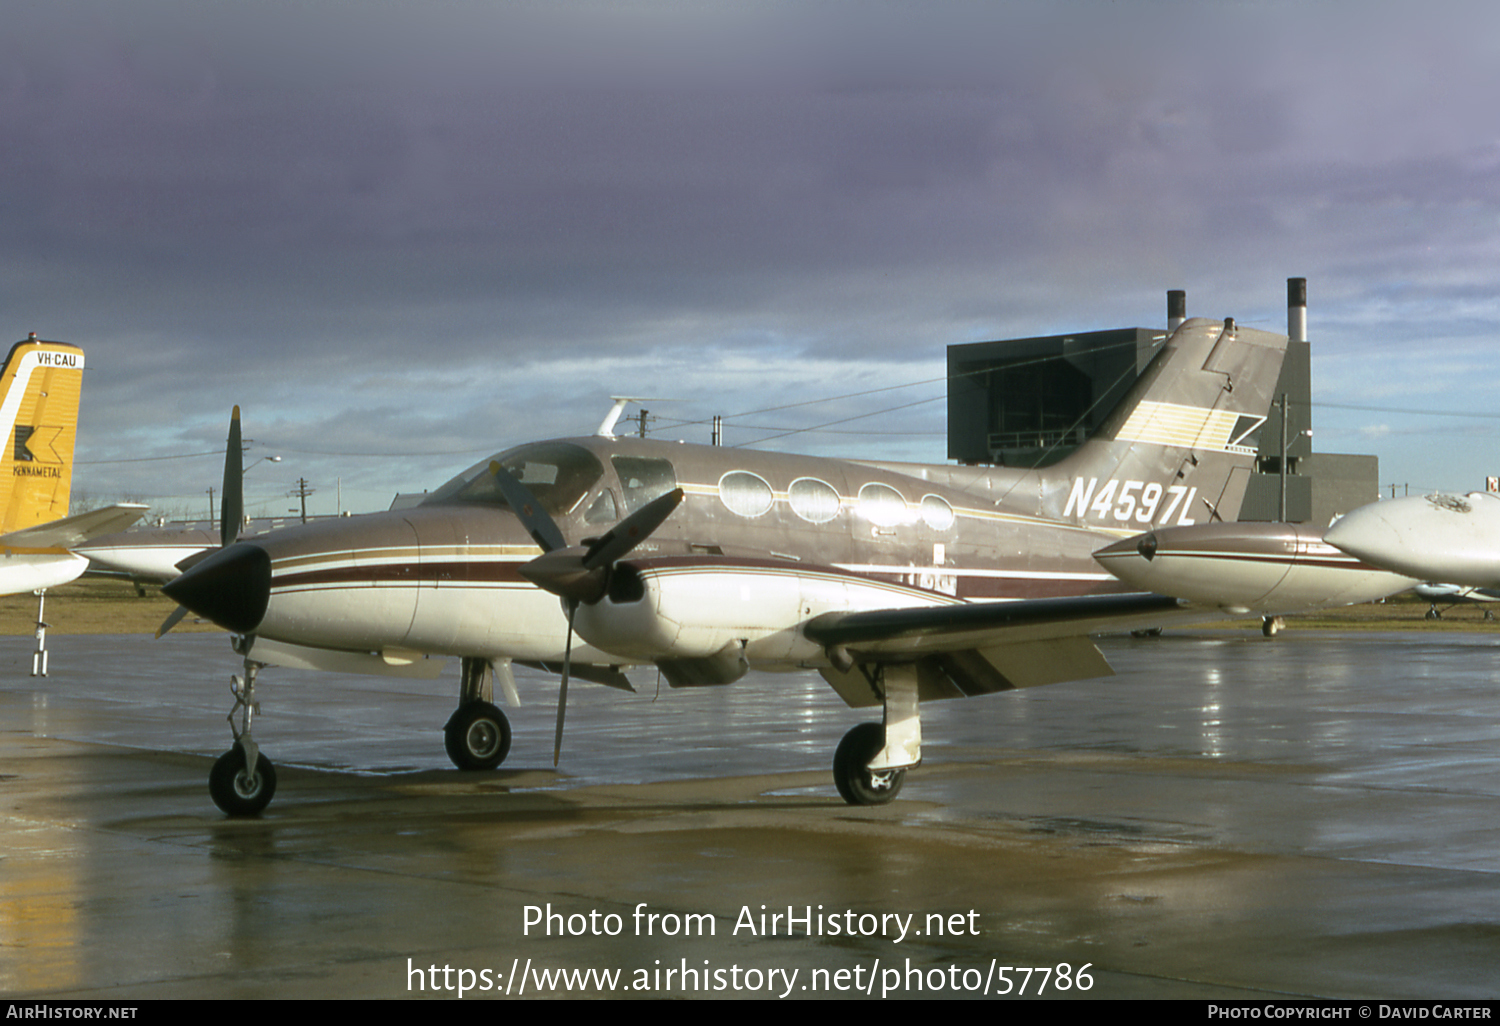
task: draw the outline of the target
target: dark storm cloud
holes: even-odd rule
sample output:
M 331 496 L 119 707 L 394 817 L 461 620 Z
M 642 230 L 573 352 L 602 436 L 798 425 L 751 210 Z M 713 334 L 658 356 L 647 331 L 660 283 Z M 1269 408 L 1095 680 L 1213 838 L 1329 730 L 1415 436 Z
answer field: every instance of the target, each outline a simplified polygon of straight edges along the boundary
M 98 459 L 199 450 L 221 435 L 229 402 L 260 414 L 261 437 L 309 451 L 445 452 L 593 428 L 611 391 L 654 394 L 669 380 L 685 421 L 766 407 L 765 393 L 807 399 L 939 376 L 947 342 L 1158 321 L 1165 288 L 1189 287 L 1193 312 L 1279 327 L 1279 281 L 1291 273 L 1311 278 L 1322 353 L 1367 344 L 1381 320 L 1411 332 L 1448 308 L 1450 345 L 1471 346 L 1492 314 L 1499 151 L 1495 17 L 1482 7 L 1252 4 L 311 4 L 62 3 L 22 6 L 0 74 L 0 300 L 18 325 L 87 345 L 90 363 L 84 444 Z M 471 460 L 458 454 L 424 467 L 308 457 L 308 473 L 365 475 L 386 491 L 422 484 Z M 902 454 L 941 458 L 942 402 L 895 412 L 881 422 L 920 435 Z M 1354 370 L 1318 387 L 1355 393 L 1376 385 Z M 845 449 L 848 438 L 810 436 L 784 445 Z M 124 465 L 95 470 L 106 489 L 135 471 Z M 808 411 L 801 424 L 836 420 L 842 411 Z

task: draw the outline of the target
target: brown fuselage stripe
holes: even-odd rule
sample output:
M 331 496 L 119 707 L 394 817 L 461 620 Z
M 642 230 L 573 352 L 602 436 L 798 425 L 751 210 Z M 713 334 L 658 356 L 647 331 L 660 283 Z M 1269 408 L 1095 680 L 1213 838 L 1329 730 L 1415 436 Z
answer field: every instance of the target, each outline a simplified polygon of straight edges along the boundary
M 271 585 L 273 592 L 338 587 L 374 587 L 404 584 L 433 587 L 448 585 L 531 585 L 518 573 L 522 563 L 509 561 L 445 561 L 414 563 L 409 562 L 371 564 L 273 574 Z M 958 576 L 956 596 L 906 583 L 900 578 L 931 573 L 942 574 L 944 568 L 915 566 L 905 573 L 862 575 L 823 566 L 806 567 L 808 573 L 862 583 L 894 584 L 903 589 L 947 599 L 1015 599 L 1117 593 L 1130 590 L 1123 583 L 1111 581 L 1087 582 L 1039 579 L 1016 580 Z M 768 560 L 737 560 L 732 564 L 704 557 L 670 557 L 636 562 L 644 568 L 654 567 L 765 570 L 793 573 L 786 564 Z

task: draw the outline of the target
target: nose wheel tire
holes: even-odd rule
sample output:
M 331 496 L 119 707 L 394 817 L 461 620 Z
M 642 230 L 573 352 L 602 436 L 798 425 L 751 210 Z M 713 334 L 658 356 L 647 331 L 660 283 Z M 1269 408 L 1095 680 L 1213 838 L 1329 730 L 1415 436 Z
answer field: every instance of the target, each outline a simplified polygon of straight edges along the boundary
M 462 770 L 493 770 L 504 761 L 511 744 L 511 730 L 507 719 L 500 709 L 485 701 L 471 701 L 459 706 L 445 726 L 445 748 L 449 757 L 456 767 Z
M 216 761 L 209 776 L 209 789 L 213 801 L 220 810 L 232 817 L 254 816 L 263 810 L 270 802 L 276 790 L 276 776 L 273 764 L 263 754 L 258 754 L 253 773 L 247 772 L 247 760 L 243 747 L 238 743 Z
M 868 764 L 885 746 L 885 729 L 881 723 L 864 723 L 854 727 L 842 739 L 836 750 L 833 767 L 836 786 L 846 803 L 853 805 L 876 805 L 888 803 L 898 795 L 904 782 L 905 770 L 870 771 Z

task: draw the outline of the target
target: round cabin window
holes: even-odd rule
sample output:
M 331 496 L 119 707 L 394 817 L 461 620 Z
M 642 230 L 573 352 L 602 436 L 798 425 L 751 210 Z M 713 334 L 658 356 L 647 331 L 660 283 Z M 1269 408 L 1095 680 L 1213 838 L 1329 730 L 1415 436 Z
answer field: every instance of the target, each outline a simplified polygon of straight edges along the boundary
M 909 514 L 906 502 L 902 495 L 892 487 L 878 483 L 868 483 L 861 488 L 859 494 L 859 511 L 861 516 L 878 527 L 893 527 L 909 522 Z
M 928 494 L 921 501 L 921 515 L 926 524 L 935 531 L 946 531 L 953 527 L 956 519 L 954 511 L 950 504 L 942 498 L 936 495 Z
M 821 524 L 833 520 L 839 513 L 841 502 L 838 492 L 828 483 L 816 478 L 802 478 L 793 482 L 789 490 L 789 501 L 797 515 L 810 523 Z
M 721 500 L 730 511 L 744 518 L 755 518 L 763 515 L 770 510 L 774 502 L 774 494 L 769 484 L 757 475 L 743 471 L 734 471 L 724 475 L 719 482 L 719 492 Z

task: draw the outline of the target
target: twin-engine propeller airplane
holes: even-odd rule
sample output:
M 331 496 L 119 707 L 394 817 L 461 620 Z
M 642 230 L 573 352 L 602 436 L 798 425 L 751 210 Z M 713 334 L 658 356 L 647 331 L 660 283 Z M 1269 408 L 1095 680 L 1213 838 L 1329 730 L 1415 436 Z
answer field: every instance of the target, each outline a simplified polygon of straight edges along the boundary
M 1099 431 L 1070 455 L 1045 469 L 856 462 L 611 436 L 612 419 L 594 436 L 522 445 L 475 464 L 412 508 L 291 527 L 236 543 L 226 520 L 223 546 L 164 588 L 182 606 L 233 632 L 245 669 L 230 718 L 235 743 L 210 774 L 211 796 L 229 815 L 258 813 L 273 797 L 274 769 L 250 737 L 257 673 L 267 664 L 424 675 L 439 654 L 463 659 L 459 706 L 444 729 L 448 754 L 461 769 L 494 768 L 509 751 L 510 725 L 488 698 L 495 679 L 512 699 L 511 660 L 563 673 L 555 743 L 559 747 L 569 677 L 630 689 L 624 669 L 653 664 L 673 687 L 724 686 L 755 670 L 817 670 L 850 707 L 882 707 L 883 721 L 855 726 L 834 753 L 834 783 L 850 804 L 889 802 L 921 757 L 920 703 L 1111 674 L 1089 635 L 1220 615 L 1159 595 L 1132 592 L 1093 559 L 1100 546 L 1150 530 L 1236 517 L 1252 470 L 1255 430 L 1266 420 L 1286 337 L 1197 318 L 1172 332 Z M 240 477 L 237 410 L 225 474 L 226 496 Z
M 44 590 L 74 581 L 87 568 L 88 560 L 70 550 L 89 538 L 121 530 L 139 518 L 148 507 L 124 503 L 68 517 L 75 442 L 84 363 L 83 350 L 71 344 L 41 340 L 34 333 L 11 348 L 0 371 L 0 501 L 0 594 L 38 593 L 37 649 L 33 659 L 33 675 L 47 675 L 47 657 L 42 607 Z

